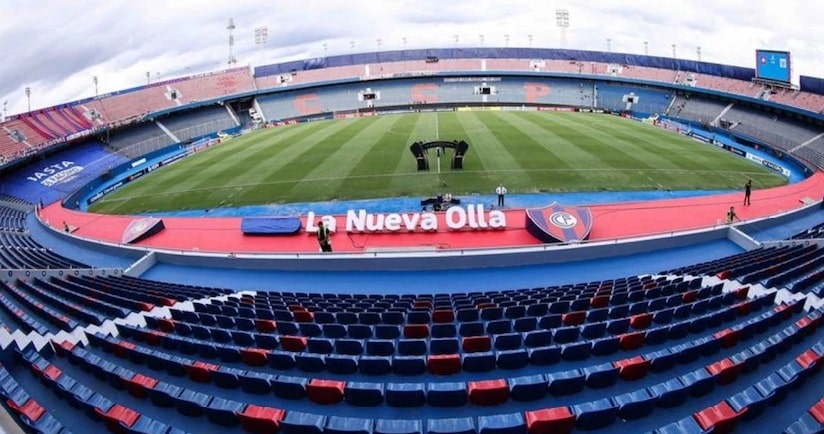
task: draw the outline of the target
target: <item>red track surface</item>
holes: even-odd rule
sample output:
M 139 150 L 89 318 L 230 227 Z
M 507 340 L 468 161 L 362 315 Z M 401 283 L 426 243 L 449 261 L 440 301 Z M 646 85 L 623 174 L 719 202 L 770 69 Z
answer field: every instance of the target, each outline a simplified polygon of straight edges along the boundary
M 820 199 L 824 190 L 824 173 L 820 172 L 802 182 L 783 187 L 752 191 L 752 206 L 742 207 L 743 192 L 716 196 L 590 206 L 594 223 L 589 239 L 593 241 L 626 238 L 714 226 L 723 220 L 729 207 L 733 205 L 742 220 L 760 218 L 799 208 L 805 198 Z M 241 253 L 258 252 L 318 252 L 315 236 L 305 233 L 293 236 L 246 236 L 240 231 L 241 218 L 163 218 L 165 230 L 135 245 L 168 250 Z M 438 233 L 415 233 L 347 234 L 341 232 L 332 236 L 334 251 L 357 252 L 370 249 L 427 247 L 448 248 L 510 247 L 541 243 L 524 230 L 525 218 L 523 209 L 506 210 L 507 229 L 494 231 L 447 231 L 441 213 Z M 65 209 L 57 202 L 42 210 L 43 219 L 55 228 L 62 229 L 63 222 L 77 228 L 74 235 L 119 244 L 124 230 L 135 217 L 86 213 Z M 337 219 L 341 226 L 345 219 L 341 217 Z

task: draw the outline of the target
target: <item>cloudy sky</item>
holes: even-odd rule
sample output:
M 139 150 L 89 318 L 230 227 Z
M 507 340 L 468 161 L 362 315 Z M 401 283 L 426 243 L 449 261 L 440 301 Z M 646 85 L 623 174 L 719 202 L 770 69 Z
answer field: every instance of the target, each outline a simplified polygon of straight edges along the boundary
M 95 95 L 94 76 L 101 94 L 146 83 L 148 71 L 152 81 L 223 68 L 228 60 L 228 20 L 233 17 L 235 52 L 238 64 L 262 64 L 308 57 L 350 53 L 354 41 L 354 52 L 410 48 L 490 46 L 529 46 L 529 34 L 534 47 L 560 47 L 562 33 L 556 25 L 556 10 L 563 8 L 570 12 L 565 47 L 606 51 L 608 38 L 611 51 L 643 54 L 644 41 L 648 41 L 650 55 L 671 56 L 674 43 L 677 57 L 695 59 L 700 45 L 702 60 L 752 67 L 756 47 L 791 51 L 794 74 L 824 77 L 824 21 L 814 8 L 814 0 L 690 0 L 598 0 L 576 1 L 494 0 L 304 0 L 300 1 L 202 0 L 39 0 L 0 0 L 0 97 L 9 115 L 26 111 L 25 87 L 30 87 L 32 110 Z M 266 44 L 255 44 L 255 28 L 268 28 Z

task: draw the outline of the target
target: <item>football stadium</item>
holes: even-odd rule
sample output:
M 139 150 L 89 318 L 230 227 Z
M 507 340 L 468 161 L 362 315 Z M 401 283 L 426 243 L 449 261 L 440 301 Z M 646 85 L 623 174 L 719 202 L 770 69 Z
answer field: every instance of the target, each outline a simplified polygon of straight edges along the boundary
M 824 328 L 818 330 L 824 310 L 824 77 L 791 77 L 791 52 L 753 47 L 755 62 L 749 67 L 678 58 L 656 55 L 530 46 L 514 47 L 501 46 L 456 47 L 364 50 L 243 66 L 231 65 L 4 116 L 0 138 L 0 277 L 0 383 L 3 432 L 54 433 L 358 433 L 369 434 L 639 432 L 666 434 L 757 432 L 815 433 L 824 431 Z

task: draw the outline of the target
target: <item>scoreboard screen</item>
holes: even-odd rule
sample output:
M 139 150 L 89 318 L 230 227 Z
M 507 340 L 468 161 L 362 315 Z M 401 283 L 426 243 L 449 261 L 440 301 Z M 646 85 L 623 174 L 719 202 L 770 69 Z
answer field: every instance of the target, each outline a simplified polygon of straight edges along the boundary
M 789 83 L 791 79 L 790 58 L 790 53 L 786 51 L 762 50 L 760 49 L 756 51 L 756 78 L 766 80 Z

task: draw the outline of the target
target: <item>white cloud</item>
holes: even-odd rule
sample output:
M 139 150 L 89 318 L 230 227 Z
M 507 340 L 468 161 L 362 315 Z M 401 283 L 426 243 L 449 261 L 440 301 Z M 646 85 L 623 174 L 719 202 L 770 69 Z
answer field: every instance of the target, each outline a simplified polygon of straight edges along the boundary
M 703 61 L 752 67 L 755 48 L 790 49 L 796 74 L 824 77 L 824 23 L 809 2 L 801 0 L 768 1 L 636 0 L 629 2 L 606 0 L 537 2 L 524 0 L 455 0 L 451 1 L 433 0 L 305 0 L 301 2 L 222 1 L 218 0 L 139 1 L 53 0 L 5 0 L 0 3 L 0 16 L 6 17 L 0 29 L 0 92 L 10 114 L 26 110 L 25 86 L 32 87 L 32 109 L 94 95 L 93 75 L 98 77 L 100 94 L 145 83 L 147 70 L 156 79 L 222 68 L 228 57 L 228 18 L 235 18 L 235 54 L 240 64 L 272 63 L 289 59 L 324 55 L 323 44 L 328 55 L 350 53 L 350 41 L 355 41 L 355 51 L 372 51 L 389 49 L 455 46 L 455 34 L 460 46 L 479 46 L 483 35 L 483 46 L 504 46 L 509 35 L 509 46 L 527 46 L 531 34 L 534 47 L 559 47 L 560 31 L 555 24 L 555 9 L 568 8 L 571 23 L 567 31 L 567 48 L 606 50 L 608 37 L 612 51 L 642 54 L 644 41 L 648 41 L 651 55 L 670 56 L 675 43 L 678 57 L 696 59 L 696 47 L 700 46 Z M 254 44 L 254 27 L 267 26 L 269 35 L 265 48 Z

